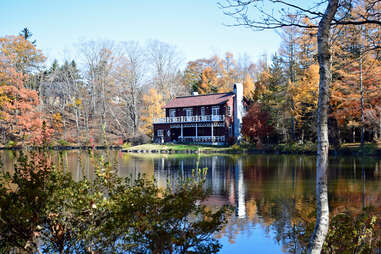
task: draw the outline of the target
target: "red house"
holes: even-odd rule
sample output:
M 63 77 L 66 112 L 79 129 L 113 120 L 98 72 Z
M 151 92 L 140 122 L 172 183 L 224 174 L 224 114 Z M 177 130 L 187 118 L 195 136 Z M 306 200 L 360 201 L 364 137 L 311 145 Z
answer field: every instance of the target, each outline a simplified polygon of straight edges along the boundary
M 219 145 L 228 143 L 230 141 L 239 140 L 241 127 L 242 117 L 244 113 L 243 102 L 243 86 L 238 83 L 234 85 L 233 92 L 202 95 L 195 93 L 191 96 L 176 97 L 164 106 L 166 117 L 155 119 L 153 124 L 154 132 L 154 142 L 159 143 L 173 142 L 176 143 L 187 143 L 210 144 Z

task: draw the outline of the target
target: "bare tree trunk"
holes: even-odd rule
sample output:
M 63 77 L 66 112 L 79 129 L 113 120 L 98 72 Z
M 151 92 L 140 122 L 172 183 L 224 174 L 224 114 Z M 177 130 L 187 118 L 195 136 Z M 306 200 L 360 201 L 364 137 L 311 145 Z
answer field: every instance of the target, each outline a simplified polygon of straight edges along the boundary
M 338 0 L 330 0 L 323 16 L 319 23 L 318 34 L 318 57 L 320 69 L 319 72 L 320 76 L 319 89 L 318 114 L 317 123 L 318 127 L 317 132 L 318 141 L 317 154 L 316 183 L 317 213 L 315 228 L 308 247 L 308 253 L 320 253 L 328 231 L 329 225 L 329 215 L 328 196 L 327 179 L 328 157 L 329 142 L 328 139 L 328 112 L 329 90 L 331 79 L 331 73 L 330 68 L 331 59 L 329 47 L 330 25 L 337 10 L 338 6 Z
M 75 110 L 76 124 L 77 140 L 77 145 L 81 144 L 80 143 L 80 131 L 79 122 L 78 107 L 76 107 Z
M 364 115 L 364 101 L 363 82 L 363 55 L 362 57 L 363 52 L 362 49 L 363 45 L 361 44 L 360 48 L 359 67 L 359 72 L 360 92 L 361 100 L 360 98 L 361 114 L 361 136 L 360 147 L 363 148 L 364 142 L 364 136 L 365 128 L 364 124 L 365 120 Z
M 66 140 L 66 122 L 64 118 L 63 119 L 63 139 Z

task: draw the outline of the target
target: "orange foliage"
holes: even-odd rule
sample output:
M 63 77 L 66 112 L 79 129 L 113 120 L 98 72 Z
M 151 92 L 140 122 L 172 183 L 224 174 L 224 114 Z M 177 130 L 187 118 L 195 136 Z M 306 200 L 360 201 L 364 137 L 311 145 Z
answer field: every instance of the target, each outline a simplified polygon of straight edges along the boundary
M 22 72 L 26 70 L 22 67 L 22 63 L 28 65 L 26 61 L 28 57 L 32 58 L 38 54 L 33 51 L 34 47 L 30 42 L 26 42 L 22 37 L 6 37 L 0 39 L 0 127 L 3 132 L 3 137 L 6 137 L 5 143 L 9 140 L 17 141 L 21 140 L 38 144 L 42 143 L 42 114 L 36 109 L 39 104 L 39 99 L 36 91 L 28 89 L 24 87 L 24 82 L 28 80 L 28 75 Z M 51 133 L 51 129 L 46 129 L 46 133 Z M 19 54 L 26 56 L 24 59 Z
M 239 82 L 239 74 L 236 62 L 232 53 L 227 52 L 224 58 L 219 58 L 218 56 L 214 56 L 208 59 L 199 59 L 195 61 L 188 62 L 187 67 L 184 74 L 184 81 L 186 86 L 190 86 L 191 90 L 197 90 L 200 94 L 204 94 L 220 92 L 227 92 L 232 90 L 232 83 Z

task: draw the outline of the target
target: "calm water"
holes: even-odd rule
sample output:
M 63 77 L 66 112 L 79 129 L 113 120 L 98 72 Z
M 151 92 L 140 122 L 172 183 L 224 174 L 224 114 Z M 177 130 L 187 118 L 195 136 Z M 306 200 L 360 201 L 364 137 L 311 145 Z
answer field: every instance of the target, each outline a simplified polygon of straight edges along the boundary
M 298 253 L 304 243 L 299 237 L 304 231 L 306 222 L 311 222 L 315 211 L 315 156 L 287 155 L 228 155 L 224 156 L 170 155 L 132 155 L 115 152 L 114 156 L 119 160 L 118 171 L 120 176 L 136 175 L 144 172 L 148 177 L 155 176 L 160 187 L 165 187 L 178 177 L 191 177 L 193 168 L 208 168 L 206 187 L 212 194 L 206 204 L 213 208 L 226 203 L 235 206 L 235 212 L 231 217 L 226 227 L 216 235 L 223 245 L 221 253 Z M 336 214 L 349 209 L 360 212 L 363 207 L 372 206 L 381 212 L 381 158 L 331 157 L 329 171 L 329 198 L 331 214 Z M 55 153 L 56 160 L 63 164 L 66 170 L 70 170 L 74 177 L 78 179 L 84 175 L 93 176 L 91 161 L 86 152 L 71 151 L 62 153 L 60 157 Z M 2 152 L 1 155 L 5 170 L 12 170 L 14 159 L 12 152 Z

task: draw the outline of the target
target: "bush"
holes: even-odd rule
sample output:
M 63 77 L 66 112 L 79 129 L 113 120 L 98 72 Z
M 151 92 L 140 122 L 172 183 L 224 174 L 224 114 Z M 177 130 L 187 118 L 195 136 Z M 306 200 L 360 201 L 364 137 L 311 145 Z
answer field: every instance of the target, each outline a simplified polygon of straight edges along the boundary
M 376 213 L 371 208 L 363 209 L 362 214 L 356 215 L 349 211 L 338 214 L 332 218 L 329 229 L 323 249 L 325 253 L 374 253 L 372 252 L 381 246 L 380 236 L 376 234 L 375 228 L 377 223 Z
M 14 174 L 0 173 L 0 253 L 16 252 L 21 250 L 33 253 L 40 249 L 45 253 L 147 253 L 181 252 L 214 253 L 222 247 L 213 236 L 214 232 L 218 231 L 226 221 L 227 207 L 223 207 L 214 213 L 199 203 L 208 197 L 202 188 L 205 180 L 206 171 L 196 170 L 190 180 L 179 180 L 171 185 L 173 189 L 160 190 L 154 181 L 139 177 L 135 179 L 117 177 L 111 162 L 102 157 L 93 156 L 96 173 L 93 180 L 85 178 L 75 182 L 71 175 L 52 165 L 48 152 L 44 151 L 34 152 L 31 157 L 20 155 Z
M 144 134 L 141 134 L 137 135 L 128 139 L 128 143 L 130 143 L 134 146 L 144 144 L 151 143 L 151 138 Z
M 7 148 L 11 148 L 16 147 L 16 142 L 11 140 L 9 141 L 8 142 L 6 145 Z
M 69 142 L 63 139 L 61 139 L 57 141 L 58 145 L 63 146 L 69 146 Z

